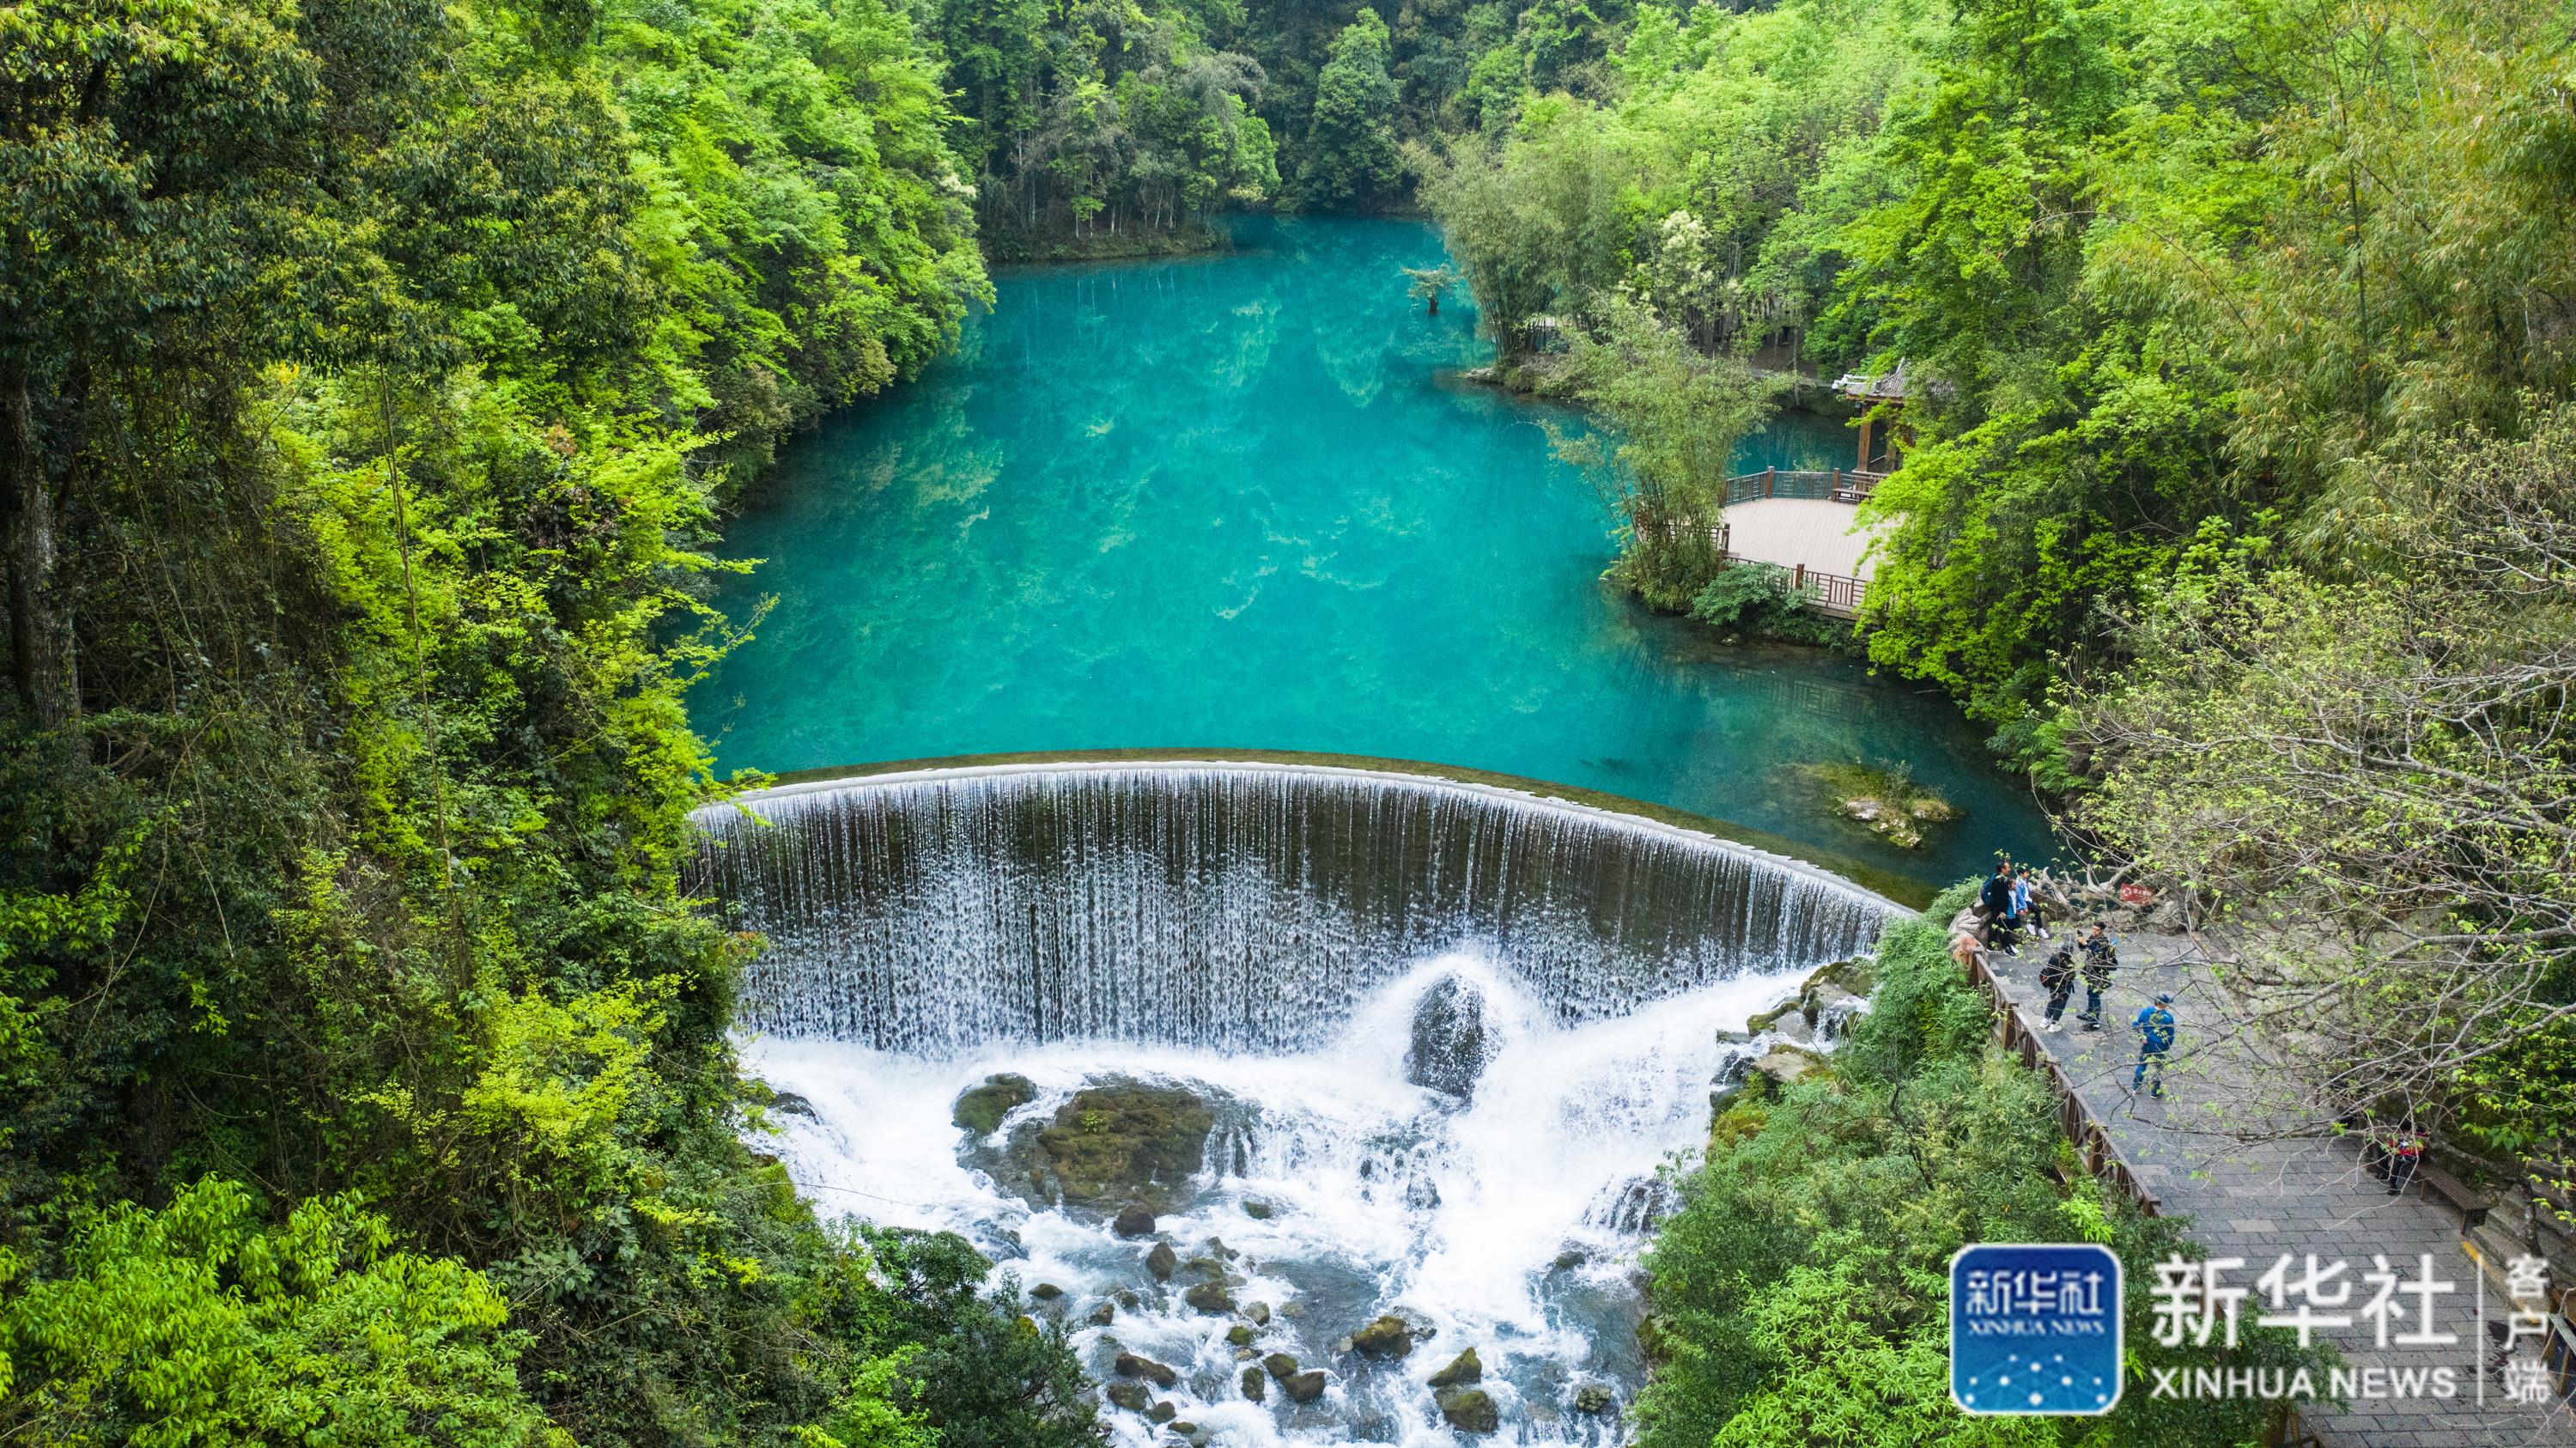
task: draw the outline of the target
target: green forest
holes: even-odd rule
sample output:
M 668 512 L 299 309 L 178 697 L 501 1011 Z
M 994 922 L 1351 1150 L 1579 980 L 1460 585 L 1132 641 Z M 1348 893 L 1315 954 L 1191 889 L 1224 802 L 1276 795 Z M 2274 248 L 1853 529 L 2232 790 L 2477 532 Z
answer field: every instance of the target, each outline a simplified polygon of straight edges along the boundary
M 1782 0 L 1775 4 L 1418 0 L 1379 9 L 1304 0 L 18 0 L 0 5 L 0 504 L 10 668 L 0 752 L 0 1439 L 31 1444 L 522 1444 L 1041 1448 L 1107 1441 L 1080 1365 L 962 1240 L 825 1221 L 756 1145 L 770 1096 L 731 1056 L 732 989 L 752 950 L 682 887 L 691 809 L 725 793 L 683 695 L 757 620 L 708 606 L 724 516 L 799 429 L 914 377 L 990 298 L 990 262 L 1216 246 L 1229 211 L 1423 213 L 1444 229 L 1506 374 L 1588 406 L 1620 431 L 1584 460 L 1627 510 L 1618 579 L 1658 608 L 1732 620 L 1753 600 L 1669 522 L 1711 510 L 1728 445 L 1782 400 L 1773 367 L 1909 372 L 1905 457 L 1864 514 L 1891 525 L 1852 648 L 1952 696 L 2094 856 L 2200 892 L 2276 945 L 2264 966 L 2315 1000 L 2320 1099 L 2340 1109 L 2402 1098 L 2481 1160 L 2576 1158 L 2576 650 L 2576 35 L 2567 12 L 2438 0 Z M 1920 1201 L 1901 1121 L 1826 1092 L 1732 1116 L 1653 1255 L 1665 1364 L 1639 1413 L 1648 1444 L 1804 1444 L 1807 1403 L 1864 1392 L 1890 1408 L 1831 1442 L 2078 1442 L 2028 1425 L 1935 1438 L 1911 1414 L 1945 1408 L 1924 1266 L 1982 1230 L 2084 1230 L 2142 1262 L 2164 1239 L 2046 1183 L 2063 1145 L 2031 1136 L 1933 943 L 1899 935 L 1883 963 L 1905 991 L 1845 1067 L 1855 1095 L 1910 1081 L 1960 1149 Z M 2141 1417 L 2129 1442 L 2215 1442 Z

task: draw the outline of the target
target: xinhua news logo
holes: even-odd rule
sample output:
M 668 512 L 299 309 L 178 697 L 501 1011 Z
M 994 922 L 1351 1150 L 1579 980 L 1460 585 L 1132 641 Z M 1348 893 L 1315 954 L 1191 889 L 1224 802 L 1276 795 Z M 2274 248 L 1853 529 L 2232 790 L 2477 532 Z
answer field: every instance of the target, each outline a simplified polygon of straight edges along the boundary
M 1951 1263 L 1951 1392 L 1959 1408 L 1976 1415 L 2099 1415 L 2112 1410 L 2122 1389 L 2122 1275 L 2117 1256 L 2098 1244 L 1979 1244 L 1961 1249 Z

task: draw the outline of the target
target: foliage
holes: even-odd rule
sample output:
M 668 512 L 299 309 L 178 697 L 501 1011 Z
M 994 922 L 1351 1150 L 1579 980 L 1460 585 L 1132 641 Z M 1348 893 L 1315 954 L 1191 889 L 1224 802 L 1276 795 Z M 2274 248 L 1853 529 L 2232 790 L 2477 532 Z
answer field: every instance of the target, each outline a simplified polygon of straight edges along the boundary
M 1200 12 L 1188 6 L 1088 4 L 1053 7 L 985 0 L 945 0 L 935 26 L 970 125 L 965 143 L 976 177 L 977 206 L 989 245 L 1001 256 L 1047 255 L 1071 247 L 1095 253 L 1205 244 L 1208 213 L 1265 204 L 1280 191 L 1276 147 L 1270 123 L 1252 109 L 1263 97 L 1266 73 L 1251 56 L 1211 44 Z
M 1690 616 L 1718 628 L 1820 646 L 1851 647 L 1855 639 L 1850 624 L 1817 611 L 1812 605 L 1820 593 L 1812 586 L 1800 589 L 1789 570 L 1774 564 L 1738 561 L 1719 569 L 1690 600 Z
M 1774 1102 L 1736 1107 L 1717 1124 L 1705 1163 L 1680 1180 L 1684 1207 L 1661 1226 L 1649 1252 L 1656 1371 L 1636 1409 L 1642 1448 L 1813 1443 L 1999 1445 L 2082 1442 L 2104 1425 L 2123 1444 L 2259 1443 L 2264 1427 L 2264 1404 L 2160 1401 L 2133 1389 L 2104 1424 L 2082 1419 L 1979 1420 L 1962 1417 L 1947 1403 L 1947 1263 L 1971 1241 L 2108 1240 L 2132 1281 L 2153 1281 L 2152 1263 L 2184 1247 L 2175 1224 L 2106 1201 L 2058 1132 L 2047 1086 L 1991 1042 L 1991 1014 L 1949 958 L 1941 925 L 1969 899 L 1974 883 L 1946 891 L 1923 918 L 1894 924 L 1880 943 L 1873 1005 L 1829 1063 Z M 2177 1360 L 2152 1340 L 2148 1293 L 2128 1294 L 2130 1371 L 2137 1374 Z M 2286 1332 L 2253 1330 L 2230 1362 L 2282 1366 L 2304 1358 Z
M 116 1441 L 158 1393 L 229 1381 L 206 1441 L 285 1441 L 340 1431 L 330 1413 L 400 1415 L 332 1441 L 576 1441 L 917 1448 L 939 1403 L 954 1434 L 1008 1438 L 1022 1410 L 932 1392 L 906 1356 L 992 1310 L 970 1288 L 899 1314 L 864 1245 L 833 1235 L 739 1136 L 751 1124 L 725 1032 L 743 951 L 682 892 L 690 809 L 719 792 L 680 695 L 735 634 L 698 601 L 716 506 L 789 426 L 904 375 L 944 347 L 984 286 L 931 63 L 902 12 L 863 0 L 696 0 L 647 6 L 41 2 L 0 12 L 11 104 L 0 127 L 0 369 L 13 673 L 0 731 L 0 1232 L 11 1357 L 37 1436 Z M 72 1356 L 74 1325 L 99 1323 L 123 1355 Z M 1072 1375 L 1061 1341 L 1040 1339 L 1021 1361 Z
M 1015 1280 L 988 1294 L 983 1288 L 992 1265 L 955 1234 L 884 1231 L 869 1234 L 867 1244 L 890 1284 L 888 1339 L 907 1345 L 909 1385 L 904 1389 L 944 1448 L 1093 1448 L 1107 1440 L 1097 1420 L 1089 1384 L 1065 1343 L 1066 1329 L 1060 1321 L 1042 1328 L 1024 1313 Z
M 2556 407 L 2517 442 L 2454 433 L 2447 453 L 2370 470 L 2369 491 L 2387 501 L 2368 527 L 2379 565 L 2369 576 L 2337 581 L 2264 564 L 2264 551 L 2213 538 L 2194 551 L 2170 592 L 2123 622 L 2138 667 L 2067 704 L 2064 738 L 2099 777 L 2076 814 L 2115 854 L 2203 896 L 2238 952 L 2240 1028 L 2257 1050 L 2293 1023 L 2307 1049 L 2293 1054 L 2303 1105 L 2324 1121 L 2363 1109 L 2448 1129 L 2453 1118 L 2506 1156 L 2555 1156 L 2576 1134 L 2564 1073 L 2576 992 L 2576 852 L 2562 824 L 2576 807 L 2576 744 L 2564 722 L 2576 679 L 2569 629 L 2576 561 L 2576 409 Z
M 0 1423 L 11 1437 L 39 1443 L 125 1442 L 140 1445 L 367 1444 L 511 1448 L 572 1443 L 523 1393 L 514 1369 L 527 1335 L 507 1330 L 508 1304 L 493 1281 L 453 1260 L 388 1251 L 389 1226 L 345 1197 L 307 1199 L 272 1227 L 242 1186 L 212 1179 L 180 1190 L 159 1213 L 121 1205 L 81 1228 L 71 1247 L 68 1275 L 31 1284 L 0 1311 L 0 1338 L 14 1364 L 15 1384 L 0 1376 Z
M 1611 297 L 1601 316 L 1598 336 L 1578 330 L 1555 388 L 1587 405 L 1616 434 L 1549 428 L 1559 455 L 1585 470 L 1625 522 L 1618 576 L 1651 606 L 1677 612 L 1687 608 L 1723 566 L 1712 536 L 1723 510 L 1727 460 L 1737 440 L 1769 414 L 1772 387 L 1736 358 L 1707 359 L 1691 351 L 1677 330 L 1630 297 Z
M 1310 205 L 1336 209 L 1370 209 L 1388 199 L 1400 176 L 1393 122 L 1397 88 L 1388 70 L 1388 30 L 1375 10 L 1364 8 L 1333 42 L 1329 59 L 1317 76 L 1311 120 L 1304 134 L 1298 177 L 1299 197 Z

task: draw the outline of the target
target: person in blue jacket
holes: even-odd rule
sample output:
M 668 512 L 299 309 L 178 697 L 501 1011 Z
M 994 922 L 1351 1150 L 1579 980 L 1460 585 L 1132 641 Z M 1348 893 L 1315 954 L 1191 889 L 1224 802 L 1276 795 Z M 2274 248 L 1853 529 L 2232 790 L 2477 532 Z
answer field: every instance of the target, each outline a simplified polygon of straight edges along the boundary
M 2174 997 L 2169 993 L 2160 993 L 2152 1005 L 2141 1009 L 2132 1023 L 2141 1036 L 2140 1056 L 2132 1084 L 2132 1091 L 2146 1083 L 2152 1070 L 2153 1076 L 2152 1096 L 2163 1097 L 2163 1062 L 2175 1039 L 2177 1022 L 2171 1007 Z

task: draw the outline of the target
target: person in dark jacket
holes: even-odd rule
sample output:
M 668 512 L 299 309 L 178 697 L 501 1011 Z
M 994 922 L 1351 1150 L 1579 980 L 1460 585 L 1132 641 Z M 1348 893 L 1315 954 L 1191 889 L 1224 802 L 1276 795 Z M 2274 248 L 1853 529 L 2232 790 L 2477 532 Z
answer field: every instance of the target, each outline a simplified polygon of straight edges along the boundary
M 2017 955 L 2014 927 L 2014 886 L 2009 862 L 1999 860 L 1992 874 L 1980 890 L 1980 906 L 1986 922 L 1988 944 L 2008 955 Z
M 2044 1031 L 2055 1032 L 2063 1028 L 2061 1019 L 2078 977 L 2075 946 L 2070 943 L 2059 945 L 2042 966 L 2038 981 L 2048 994 Z
M 2097 921 L 2082 945 L 2084 957 L 2081 973 L 2087 993 L 2087 1007 L 2078 1018 L 2086 1022 L 2086 1031 L 2097 1031 L 2102 1028 L 2104 1000 L 2114 972 L 2118 966 L 2115 950 L 2104 923 Z

